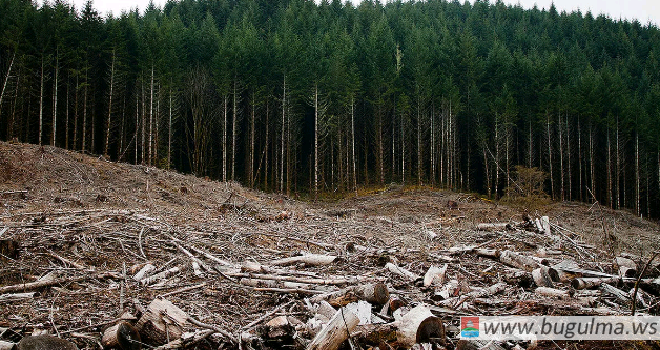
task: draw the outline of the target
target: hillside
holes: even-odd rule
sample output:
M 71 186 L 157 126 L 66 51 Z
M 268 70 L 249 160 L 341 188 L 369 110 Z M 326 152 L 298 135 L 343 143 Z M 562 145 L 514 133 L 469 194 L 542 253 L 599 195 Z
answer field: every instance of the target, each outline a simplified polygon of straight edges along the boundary
M 423 302 L 447 325 L 447 348 L 456 348 L 458 316 L 478 313 L 549 314 L 626 313 L 627 306 L 608 295 L 581 294 L 569 288 L 572 280 L 556 281 L 555 288 L 572 294 L 561 300 L 535 294 L 535 284 L 524 285 L 516 268 L 475 252 L 475 246 L 497 253 L 511 251 L 541 259 L 550 265 L 573 259 L 581 269 L 618 274 L 611 258 L 624 252 L 639 264 L 658 248 L 659 226 L 628 213 L 575 203 L 552 203 L 528 214 L 533 218 L 549 215 L 552 234 L 540 234 L 523 221 L 523 209 L 498 205 L 475 196 L 448 192 L 392 187 L 371 195 L 334 202 L 308 203 L 246 189 L 235 183 L 211 181 L 156 168 L 115 163 L 97 157 L 55 148 L 0 142 L 0 240 L 18 242 L 18 252 L 5 243 L 0 264 L 0 335 L 5 327 L 23 335 L 45 332 L 75 341 L 80 347 L 95 348 L 103 331 L 128 311 L 127 322 L 134 323 L 156 297 L 166 298 L 200 324 L 183 323 L 180 347 L 217 348 L 238 348 L 236 341 L 249 348 L 304 348 L 319 330 L 309 327 L 317 309 L 303 298 L 366 284 L 385 284 L 389 294 L 411 308 Z M 433 266 L 449 265 L 442 280 L 424 287 L 419 279 Z M 158 271 L 170 271 L 165 277 L 147 282 L 133 277 L 149 263 Z M 659 295 L 652 288 L 644 291 L 645 313 L 657 315 Z M 477 231 L 482 223 L 509 223 L 509 228 L 495 225 L 495 230 Z M 301 253 L 332 258 L 326 261 L 305 261 Z M 399 316 L 387 310 L 377 317 L 387 323 Z M 278 316 L 288 316 L 284 329 L 269 322 Z M 366 337 L 356 336 L 355 341 L 365 348 L 375 345 Z M 654 264 L 646 274 L 656 279 L 660 272 Z M 399 275 L 391 266 L 410 271 L 413 276 Z M 40 280 L 46 284 L 33 288 L 21 287 Z M 155 340 L 142 340 L 149 346 L 162 345 Z M 374 315 L 383 308 L 372 301 Z M 398 339 L 385 341 L 407 347 Z M 627 291 L 631 288 L 625 284 L 617 286 Z M 626 344 L 608 344 L 620 348 Z

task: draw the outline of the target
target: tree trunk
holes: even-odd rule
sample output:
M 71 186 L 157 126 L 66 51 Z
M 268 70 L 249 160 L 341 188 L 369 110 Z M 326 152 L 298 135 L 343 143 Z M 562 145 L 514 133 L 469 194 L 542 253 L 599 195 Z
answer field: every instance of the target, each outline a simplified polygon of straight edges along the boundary
M 611 150 L 610 131 L 609 124 L 606 130 L 607 133 L 606 138 L 607 155 L 606 170 L 607 192 L 607 205 L 614 209 L 612 189 L 613 188 L 612 183 L 612 163 Z
M 141 164 L 145 166 L 146 144 L 146 101 L 145 103 L 146 98 L 144 88 L 144 84 L 143 81 L 141 85 L 142 91 L 142 102 L 141 125 Z M 194 169 L 194 171 L 196 170 L 198 169 Z M 198 175 L 200 174 L 195 174 Z
M 240 102 L 240 98 L 237 83 L 238 85 L 237 78 L 234 78 L 233 86 L 232 99 L 232 140 L 231 163 L 231 180 L 234 181 L 235 179 L 236 152 L 237 125 L 238 111 L 238 103 Z
M 589 142 L 590 146 L 590 161 L 591 183 L 591 191 L 594 195 L 595 196 L 596 190 L 595 186 L 596 182 L 595 177 L 595 173 L 594 152 L 594 140 L 593 125 L 591 122 L 589 128 L 590 138 Z M 594 198 L 594 201 L 598 199 Z
M 248 166 L 249 174 L 249 178 L 250 188 L 254 187 L 255 177 L 254 171 L 255 151 L 255 108 L 256 100 L 255 93 L 253 90 L 252 94 L 252 98 L 250 120 L 250 145 L 249 168 Z
M 357 180 L 356 164 L 355 143 L 355 135 L 354 100 L 354 96 L 351 99 L 351 136 L 352 160 L 353 182 L 353 186 L 356 196 L 358 195 Z
M 560 197 L 561 201 L 565 201 L 565 184 L 564 180 L 565 176 L 564 171 L 564 160 L 563 137 L 562 129 L 561 116 L 561 112 L 558 112 L 558 129 L 559 143 L 560 165 Z
M 2 86 L 2 90 L 0 92 L 0 115 L 1 113 L 1 108 L 7 85 L 8 82 L 11 75 L 11 73 L 13 66 L 16 54 L 16 51 L 14 51 L 13 55 L 11 60 Z
M 616 208 L 619 209 L 621 204 L 620 200 L 621 186 L 621 167 L 620 169 L 621 161 L 621 147 L 619 133 L 620 135 L 619 128 L 619 117 L 617 114 L 616 125 L 616 188 Z
M 225 182 L 227 181 L 227 147 L 228 149 L 227 140 L 228 113 L 227 107 L 228 103 L 228 98 L 225 94 L 224 99 L 223 108 L 224 106 L 223 115 L 223 128 L 222 145 L 223 153 L 222 176 L 222 181 Z
M 76 75 L 75 99 L 74 116 L 74 132 L 73 145 L 73 149 L 77 149 L 78 145 L 78 131 L 79 125 L 78 121 L 79 113 L 79 76 L 80 72 L 77 72 Z
M 641 204 L 640 195 L 640 178 L 639 155 L 639 132 L 637 129 L 635 132 L 635 177 L 636 185 L 635 183 L 636 195 L 636 199 L 635 210 L 637 215 L 640 216 L 641 214 L 640 202 Z
M 171 168 L 171 156 L 172 134 L 172 113 L 173 115 L 172 108 L 172 83 L 170 80 L 169 95 L 169 103 L 168 124 L 168 148 L 167 165 L 167 169 Z
M 549 174 L 551 185 L 551 198 L 555 199 L 555 190 L 553 173 L 552 152 L 551 134 L 550 121 L 550 114 L 546 111 L 547 117 L 547 134 L 549 165 L 550 174 Z
M 583 190 L 584 190 L 583 181 L 583 172 L 582 165 L 583 167 L 584 158 L 582 153 L 581 140 L 581 126 L 579 117 L 579 115 L 577 119 L 578 135 L 578 154 L 579 180 L 579 184 L 580 192 L 579 190 L 580 201 L 584 201 Z
M 285 135 L 286 127 L 286 73 L 283 79 L 283 88 L 282 111 L 282 115 L 281 138 L 281 144 L 280 175 L 280 185 L 279 187 L 280 193 L 284 193 L 284 165 L 285 147 L 285 143 L 286 133 Z
M 66 93 L 66 101 L 65 116 L 66 114 L 65 121 L 65 149 L 69 150 L 69 128 L 70 106 L 70 74 L 67 74 Z
M 115 56 L 116 56 L 114 48 L 112 54 L 110 74 L 109 95 L 108 110 L 106 122 L 106 129 L 103 154 L 108 157 L 109 139 L 110 132 L 111 126 L 111 119 L 113 98 L 114 78 Z
M 377 124 L 377 133 L 379 153 L 379 162 L 380 184 L 384 185 L 385 180 L 384 171 L 384 148 L 383 144 L 382 125 L 382 116 L 380 111 L 381 105 L 378 109 Z
M 43 112 L 44 108 L 43 104 L 44 92 L 44 58 L 42 54 L 41 65 L 40 88 L 40 103 L 39 122 L 39 126 L 38 145 L 42 145 L 43 123 Z
M 149 131 L 147 151 L 147 165 L 152 165 L 153 149 L 153 107 L 154 85 L 154 68 L 153 63 L 151 68 L 150 83 L 150 88 L 149 111 Z
M 432 101 L 431 115 L 430 113 L 431 129 L 430 157 L 431 169 L 431 183 L 434 188 L 435 186 L 436 177 L 435 170 L 436 172 L 435 153 L 436 148 L 435 141 L 435 115 L 434 104 Z
M 318 200 L 318 87 L 319 86 L 315 85 L 314 100 L 314 158 L 314 200 Z
M 55 75 L 54 86 L 53 110 L 53 131 L 52 138 L 50 143 L 53 148 L 56 144 L 57 128 L 57 114 L 58 100 L 59 66 L 59 53 L 56 53 Z
M 568 199 L 570 202 L 573 198 L 572 196 L 573 178 L 571 156 L 572 151 L 570 139 L 571 139 L 569 130 L 569 121 L 568 112 L 566 112 L 566 118 L 565 123 L 567 139 L 567 145 L 568 167 L 568 178 L 569 182 L 568 191 Z
M 421 103 L 418 99 L 417 118 L 417 174 L 418 186 L 421 186 L 422 161 L 422 157 L 421 152 L 422 154 L 421 131 L 421 115 L 420 111 L 421 107 Z

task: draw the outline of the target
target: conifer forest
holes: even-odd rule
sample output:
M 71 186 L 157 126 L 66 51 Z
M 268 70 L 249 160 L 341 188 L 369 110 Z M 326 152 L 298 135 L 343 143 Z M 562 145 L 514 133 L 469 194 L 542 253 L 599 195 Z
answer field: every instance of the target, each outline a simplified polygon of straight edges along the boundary
M 440 0 L 343 3 L 339 0 L 184 0 L 101 17 L 90 1 L 81 9 L 62 1 L 0 0 L 0 139 L 76 150 L 118 161 L 159 167 L 224 181 L 237 181 L 252 188 L 311 199 L 326 196 L 352 195 L 362 189 L 382 187 L 392 183 L 475 192 L 496 200 L 522 190 L 515 180 L 523 169 L 537 168 L 545 174 L 542 189 L 553 200 L 595 202 L 614 209 L 627 209 L 642 217 L 660 218 L 660 33 L 656 25 L 584 12 L 559 12 L 554 8 L 529 10 L 488 0 L 465 2 Z

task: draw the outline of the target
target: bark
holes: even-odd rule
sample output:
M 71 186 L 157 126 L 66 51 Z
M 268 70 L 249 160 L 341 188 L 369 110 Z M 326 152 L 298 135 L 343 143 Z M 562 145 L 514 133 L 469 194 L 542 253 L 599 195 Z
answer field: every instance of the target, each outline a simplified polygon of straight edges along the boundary
M 281 145 L 280 172 L 280 176 L 279 180 L 280 184 L 279 187 L 280 193 L 284 193 L 284 165 L 285 147 L 285 143 L 286 135 L 285 137 L 286 121 L 286 110 L 287 96 L 286 73 L 283 79 L 283 93 L 282 104 L 281 137 Z
M 223 125 L 222 148 L 222 181 L 225 182 L 227 181 L 227 130 L 228 112 L 227 108 L 228 102 L 228 98 L 225 94 L 223 105 Z
M 235 179 L 236 149 L 237 125 L 238 111 L 239 95 L 237 78 L 235 78 L 233 83 L 232 100 L 232 145 L 231 160 L 231 180 L 234 181 Z
M 437 342 L 444 343 L 446 335 L 444 326 L 441 319 L 433 315 L 427 306 L 421 304 L 410 311 L 401 318 L 395 322 L 397 329 L 396 333 L 397 337 L 397 343 L 406 348 L 410 348 L 417 343 L 426 343 Z
M 318 85 L 315 85 L 314 98 L 314 159 L 314 200 L 318 200 L 318 136 L 319 138 L 318 131 L 318 126 L 319 118 L 318 111 L 319 113 L 318 98 Z
M 59 55 L 57 52 L 56 55 L 55 74 L 54 87 L 53 110 L 53 132 L 51 142 L 50 141 L 51 146 L 56 146 L 57 126 L 57 110 L 58 104 L 59 72 Z
M 354 101 L 354 97 L 351 97 L 351 142 L 352 162 L 353 182 L 353 186 L 356 196 L 358 195 L 357 180 L 356 160 L 355 145 L 355 134 Z
M 153 152 L 153 122 L 154 124 L 153 117 L 153 108 L 154 86 L 154 67 L 152 63 L 150 78 L 150 87 L 149 110 L 149 131 L 147 151 L 147 164 L 152 166 Z
M 349 336 L 357 326 L 360 323 L 358 317 L 351 311 L 345 309 L 338 310 L 328 323 L 315 337 L 305 350 L 337 350 L 343 342 L 348 339 Z
M 111 126 L 111 119 L 113 98 L 114 80 L 115 64 L 116 54 L 113 48 L 112 54 L 110 74 L 109 96 L 108 105 L 108 110 L 106 122 L 106 128 L 104 146 L 104 150 L 103 154 L 107 156 L 108 154 L 109 142 L 109 138 Z
M 140 333 L 143 341 L 149 344 L 160 345 L 168 343 L 169 340 L 180 338 L 183 333 L 183 327 L 188 326 L 188 315 L 183 311 L 166 299 L 155 299 L 149 305 L 147 309 L 138 322 L 136 326 Z
M 564 181 L 565 177 L 564 168 L 564 160 L 563 137 L 562 129 L 561 116 L 561 112 L 558 112 L 558 123 L 559 143 L 560 165 L 560 195 L 561 201 L 565 201 L 565 185 Z
M 172 108 L 172 83 L 170 80 L 169 95 L 169 103 L 168 124 L 168 148 L 167 165 L 167 169 L 170 169 L 172 162 L 171 164 L 172 136 L 172 117 L 173 113 Z
M 43 104 L 44 92 L 44 58 L 42 54 L 41 64 L 40 85 L 40 95 L 39 110 L 40 108 L 39 115 L 39 127 L 38 144 L 42 146 L 43 124 L 43 114 L 44 108 Z
M 535 260 L 531 257 L 523 255 L 518 254 L 514 252 L 506 250 L 508 251 L 502 251 L 499 258 L 500 262 L 513 267 L 528 271 L 532 271 L 537 268 L 541 265 Z
M 11 73 L 15 59 L 16 55 L 16 51 L 14 51 L 13 55 L 8 68 L 4 81 L 2 85 L 2 89 L 0 92 L 0 107 L 2 106 L 2 102 L 4 97 L 8 81 L 11 76 Z M 1 107 L 0 109 L 0 114 L 1 112 Z

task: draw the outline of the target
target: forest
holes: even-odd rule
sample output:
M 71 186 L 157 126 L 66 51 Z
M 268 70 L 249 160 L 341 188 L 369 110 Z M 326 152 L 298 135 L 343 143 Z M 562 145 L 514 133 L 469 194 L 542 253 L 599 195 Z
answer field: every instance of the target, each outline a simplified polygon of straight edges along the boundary
M 616 209 L 628 209 L 643 217 L 660 218 L 660 34 L 656 25 L 616 19 L 599 14 L 532 9 L 481 0 L 466 2 L 440 0 L 343 3 L 339 0 L 184 0 L 101 17 L 90 1 L 81 9 L 60 0 L 39 5 L 29 0 L 0 0 L 0 139 L 60 147 L 104 156 L 108 160 L 155 166 L 224 181 L 234 180 L 260 190 L 310 198 L 346 195 L 392 183 L 476 192 L 495 199 L 525 192 L 516 181 L 526 169 L 537 168 L 544 172 L 543 189 L 552 200 L 595 202 Z

